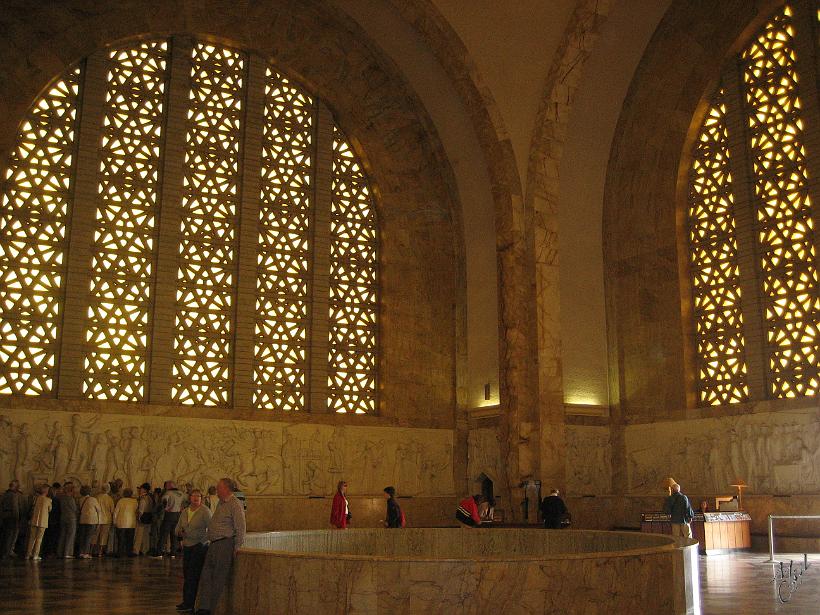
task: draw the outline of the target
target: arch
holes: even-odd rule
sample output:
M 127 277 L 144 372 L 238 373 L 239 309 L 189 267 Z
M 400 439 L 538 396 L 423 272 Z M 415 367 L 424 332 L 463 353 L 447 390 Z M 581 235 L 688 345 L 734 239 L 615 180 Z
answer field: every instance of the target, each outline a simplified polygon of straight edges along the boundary
M 690 142 L 693 119 L 702 107 L 702 94 L 715 82 L 726 57 L 736 48 L 745 33 L 754 28 L 779 2 L 767 2 L 754 5 L 740 0 L 709 4 L 674 3 L 664 16 L 646 50 L 632 82 L 619 119 L 609 159 L 604 192 L 604 270 L 610 361 L 610 386 L 619 411 L 633 421 L 685 416 L 686 397 L 677 236 L 683 151 Z
M 17 117 L 46 83 L 72 63 L 113 42 L 148 33 L 162 35 L 178 32 L 206 32 L 288 67 L 335 112 L 341 128 L 351 137 L 358 154 L 366 152 L 365 163 L 375 181 L 382 209 L 382 311 L 393 323 L 404 323 L 400 335 L 416 343 L 400 344 L 396 328 L 383 328 L 381 373 L 387 375 L 381 383 L 382 415 L 388 422 L 406 419 L 411 425 L 452 426 L 454 422 L 456 360 L 450 341 L 460 333 L 452 297 L 459 297 L 463 283 L 460 220 L 449 168 L 428 117 L 393 66 L 369 43 L 366 35 L 345 16 L 321 3 L 305 1 L 267 3 L 244 7 L 209 1 L 190 13 L 174 0 L 159 3 L 136 0 L 112 6 L 79 11 L 71 3 L 47 4 L 8 15 L 9 24 L 18 24 L 19 30 L 39 33 L 22 41 L 10 37 L 0 44 L 0 56 L 17 67 L 0 82 L 4 115 L 0 123 L 0 153 L 8 152 L 15 137 Z

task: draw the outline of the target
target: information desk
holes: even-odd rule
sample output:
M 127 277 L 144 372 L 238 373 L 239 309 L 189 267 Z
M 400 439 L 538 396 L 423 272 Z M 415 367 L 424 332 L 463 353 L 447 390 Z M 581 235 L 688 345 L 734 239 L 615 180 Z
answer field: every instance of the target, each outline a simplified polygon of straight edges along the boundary
M 751 517 L 747 512 L 708 512 L 704 513 L 696 512 L 691 525 L 693 538 L 699 542 L 699 553 L 709 555 L 716 554 L 751 548 L 751 535 L 750 531 Z M 649 512 L 641 514 L 641 531 L 665 534 L 671 534 L 671 523 L 667 514 L 660 512 Z

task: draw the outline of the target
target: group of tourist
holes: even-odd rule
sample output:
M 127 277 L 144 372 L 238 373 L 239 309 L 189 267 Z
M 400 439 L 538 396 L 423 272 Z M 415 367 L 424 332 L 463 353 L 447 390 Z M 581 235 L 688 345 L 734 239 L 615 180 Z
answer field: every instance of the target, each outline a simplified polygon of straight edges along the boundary
M 94 488 L 82 484 L 77 494 L 71 481 L 39 486 L 32 497 L 25 497 L 17 480 L 12 481 L 1 499 L 0 557 L 5 559 L 14 555 L 36 561 L 46 557 L 89 559 L 109 555 L 120 557 L 147 555 L 158 558 L 175 557 L 181 552 L 183 559 L 183 597 L 177 611 L 207 615 L 215 605 L 227 582 L 234 558 L 245 537 L 244 496 L 230 479 L 223 478 L 205 494 L 188 484 L 182 492 L 172 480 L 153 490 L 148 482 L 140 485 L 135 493 L 118 479 Z M 493 521 L 495 501 L 480 494 L 461 500 L 455 515 L 462 527 L 476 527 Z M 539 504 L 545 528 L 559 528 L 567 524 L 570 514 L 556 489 Z M 346 481 L 339 481 L 331 506 L 330 524 L 333 529 L 346 529 L 352 521 Z M 384 527 L 403 528 L 407 521 L 397 500 L 395 487 L 389 486 L 383 489 L 386 505 Z
M 94 488 L 82 484 L 76 494 L 72 481 L 38 486 L 31 497 L 24 495 L 17 480 L 12 481 L 0 500 L 0 550 L 0 558 L 6 559 L 15 556 L 38 562 L 45 557 L 89 559 L 109 555 L 116 557 L 149 555 L 157 558 L 183 556 L 183 598 L 176 611 L 207 615 L 215 605 L 226 583 L 235 555 L 245 536 L 244 496 L 231 479 L 223 478 L 205 494 L 189 485 L 181 492 L 173 481 L 166 481 L 163 488 L 152 489 L 148 482 L 138 486 L 136 494 L 118 479 Z

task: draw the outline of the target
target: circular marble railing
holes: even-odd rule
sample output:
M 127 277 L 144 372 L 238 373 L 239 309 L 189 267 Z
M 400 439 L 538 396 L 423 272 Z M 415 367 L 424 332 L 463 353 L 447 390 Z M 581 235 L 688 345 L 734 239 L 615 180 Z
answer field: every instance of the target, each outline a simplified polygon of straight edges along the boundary
M 624 532 L 524 529 L 490 529 L 416 528 L 400 530 L 364 529 L 272 532 L 249 534 L 235 564 L 233 576 L 218 612 L 253 615 L 280 613 L 424 613 L 430 615 L 461 613 L 621 613 L 684 614 L 694 598 L 687 579 L 697 578 L 696 542 L 678 543 L 669 536 Z

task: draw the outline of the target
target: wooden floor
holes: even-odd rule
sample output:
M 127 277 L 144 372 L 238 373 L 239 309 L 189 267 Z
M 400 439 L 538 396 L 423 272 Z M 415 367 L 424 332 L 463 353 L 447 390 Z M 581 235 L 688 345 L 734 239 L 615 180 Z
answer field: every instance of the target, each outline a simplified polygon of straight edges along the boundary
M 27 615 L 70 613 L 74 615 L 103 615 L 173 613 L 175 605 L 179 602 L 182 579 L 181 560 L 140 558 L 85 560 L 46 560 L 39 562 L 15 560 L 0 562 L 0 613 Z M 820 555 L 810 559 L 812 566 L 805 574 L 803 584 L 794 594 L 790 603 L 780 605 L 774 595 L 771 581 L 772 567 L 764 562 L 768 557 L 762 553 L 700 557 L 703 615 L 766 615 L 771 614 L 820 615 Z

